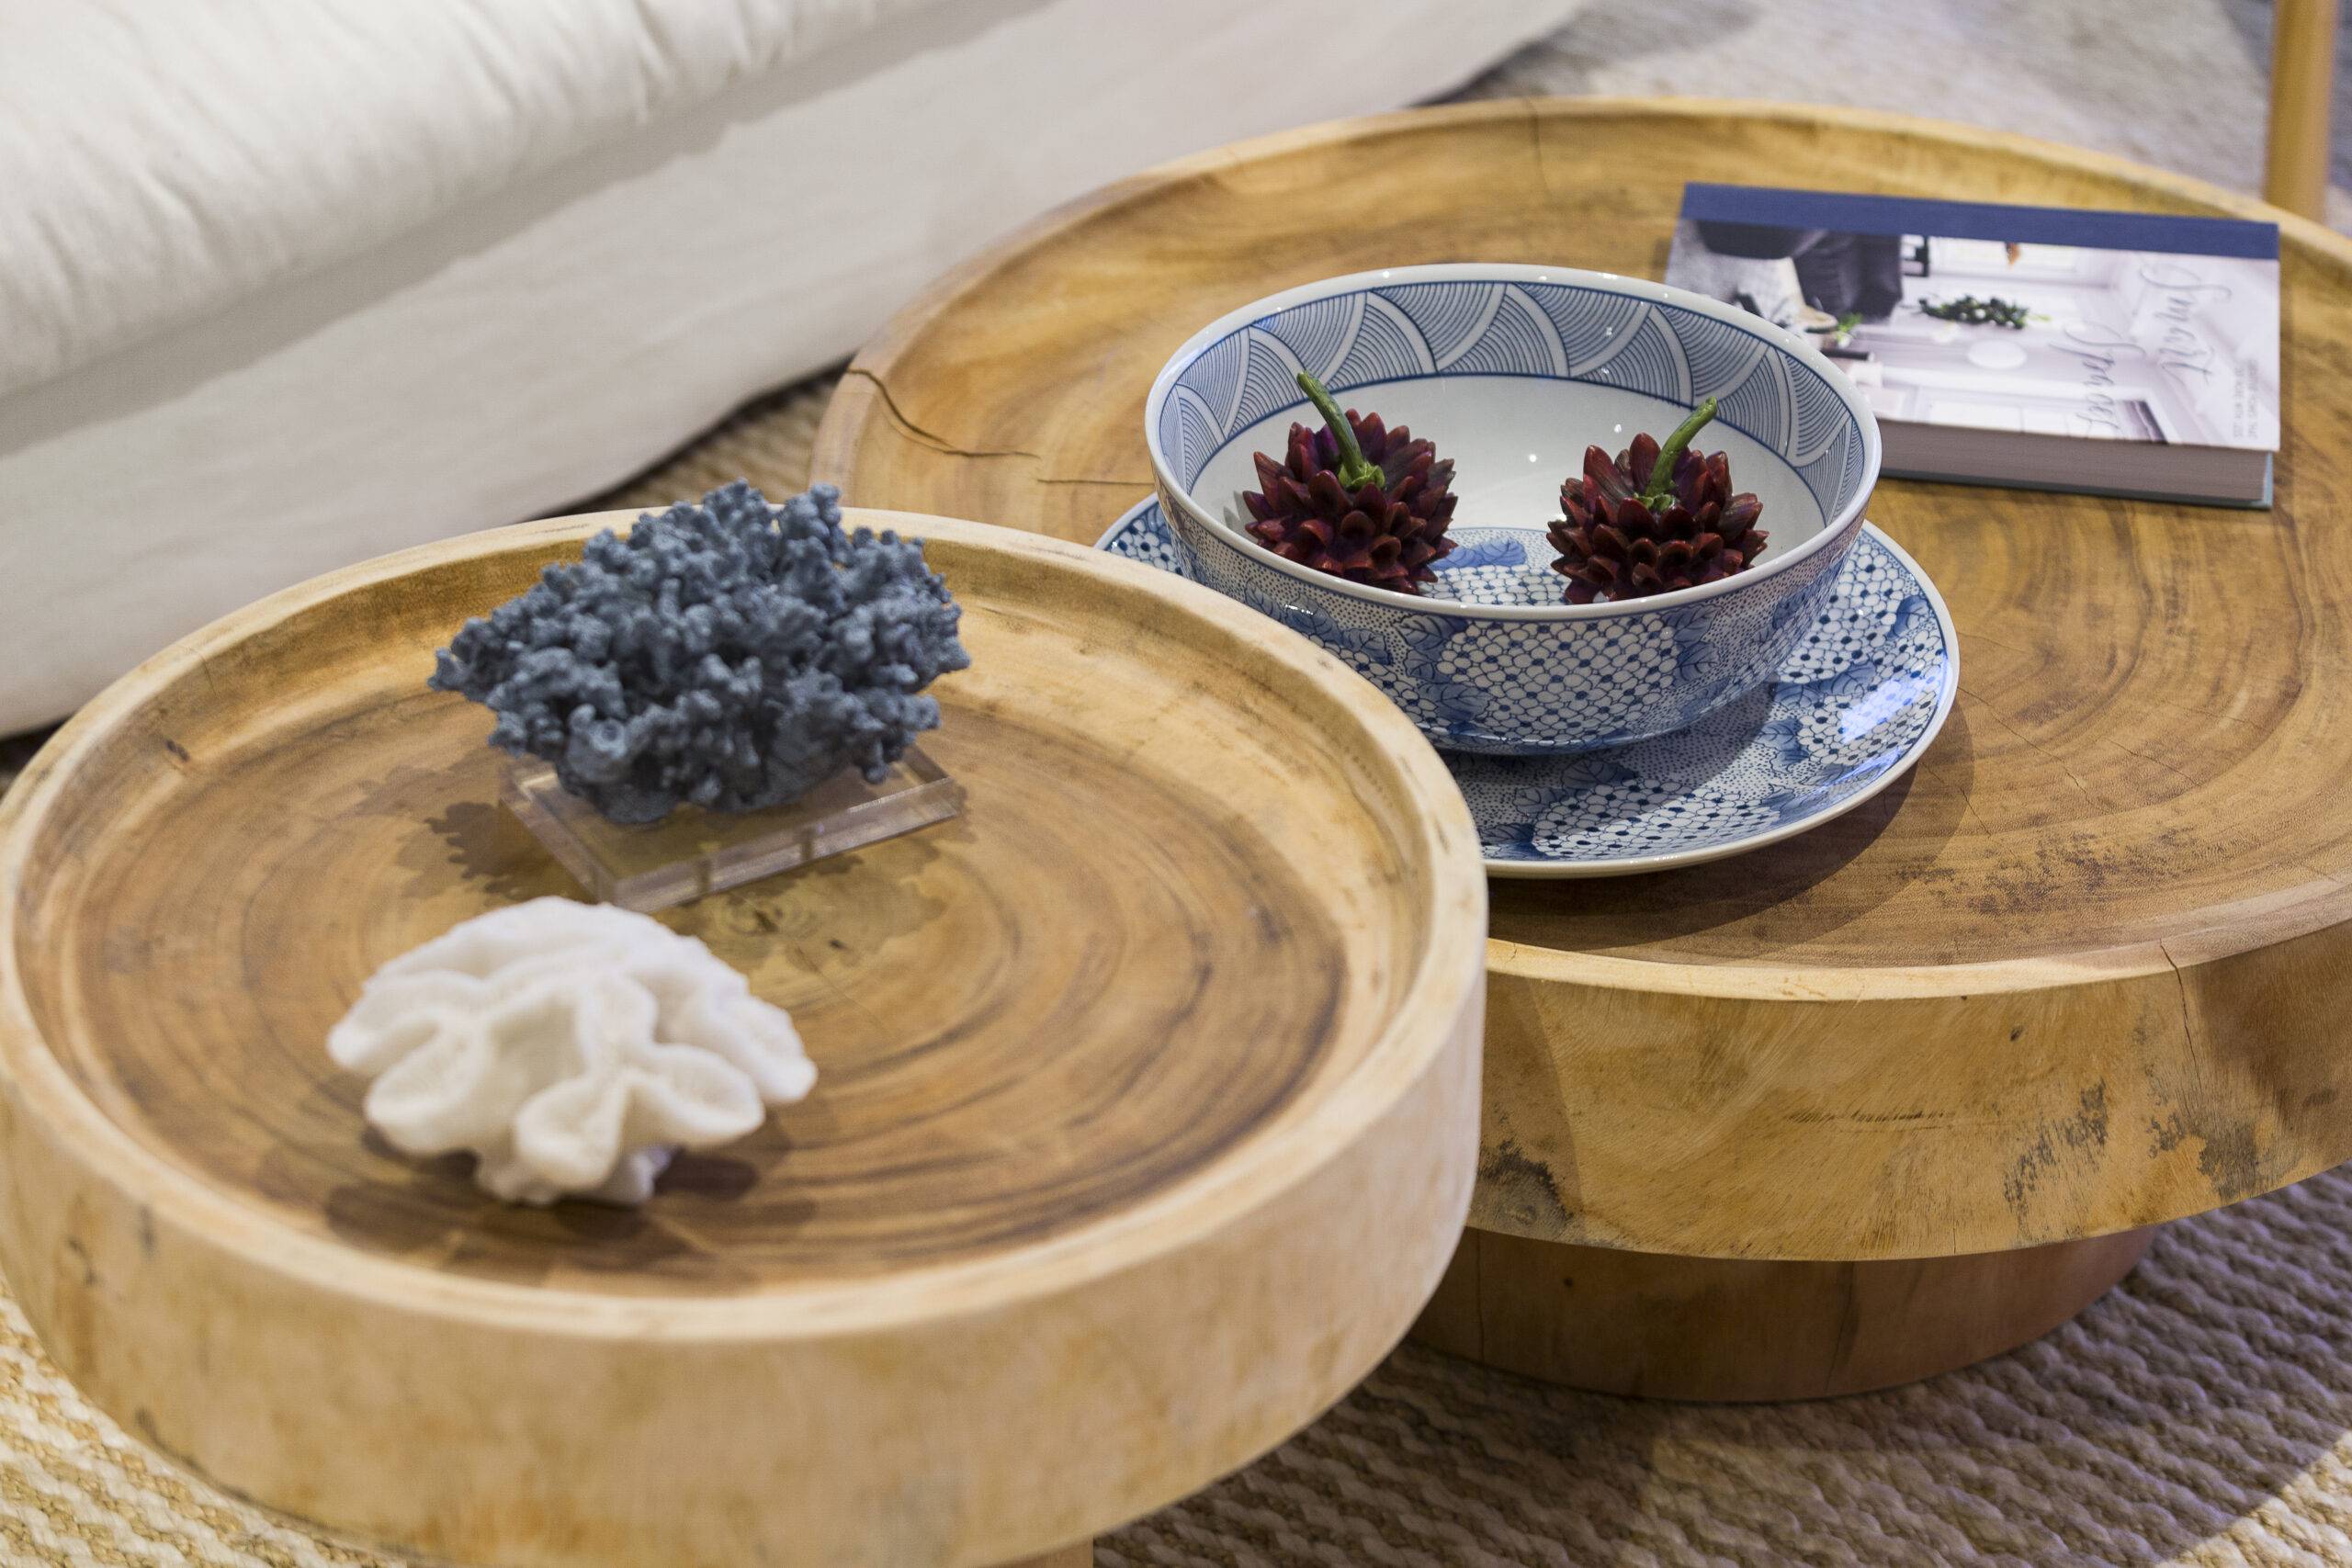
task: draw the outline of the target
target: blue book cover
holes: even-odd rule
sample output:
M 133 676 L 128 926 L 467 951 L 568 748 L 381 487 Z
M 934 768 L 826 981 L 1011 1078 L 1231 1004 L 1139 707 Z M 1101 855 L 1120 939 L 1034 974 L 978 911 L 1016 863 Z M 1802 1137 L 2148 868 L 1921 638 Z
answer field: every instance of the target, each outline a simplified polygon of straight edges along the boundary
M 1889 474 L 2261 504 L 2267 498 L 2268 459 L 2278 445 L 2278 231 L 2275 224 L 2235 220 L 2018 206 L 1694 183 L 1687 186 L 1666 282 L 1741 306 L 1816 343 L 1860 388 L 1880 419 Z

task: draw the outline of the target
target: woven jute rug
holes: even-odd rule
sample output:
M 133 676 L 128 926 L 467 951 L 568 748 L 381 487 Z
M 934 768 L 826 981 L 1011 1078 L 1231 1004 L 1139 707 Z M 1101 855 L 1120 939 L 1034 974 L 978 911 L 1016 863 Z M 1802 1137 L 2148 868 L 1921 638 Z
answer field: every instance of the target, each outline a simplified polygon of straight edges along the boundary
M 1098 1565 L 1482 1568 L 1486 1565 L 2352 1564 L 2352 1167 L 2281 1193 L 2167 1228 L 2122 1286 L 2048 1338 L 1979 1367 L 1882 1394 L 1804 1404 L 1713 1409 L 1579 1395 L 1404 1348 L 1342 1404 L 1255 1466 L 1099 1542 Z M 2086 143 L 2245 187 L 2259 170 L 2266 6 L 2249 0 L 1596 0 L 1551 42 L 1525 51 L 1470 93 L 1699 91 L 1907 108 Z M 0 1296 L 0 1563 L 288 1566 L 392 1562 L 288 1526 L 180 1475 L 82 1402 L 40 1353 L 14 1303 Z M 745 476 L 778 495 L 805 484 L 809 441 L 832 379 L 765 398 L 665 465 L 599 503 L 651 507 Z M 0 788 L 30 751 L 0 741 Z

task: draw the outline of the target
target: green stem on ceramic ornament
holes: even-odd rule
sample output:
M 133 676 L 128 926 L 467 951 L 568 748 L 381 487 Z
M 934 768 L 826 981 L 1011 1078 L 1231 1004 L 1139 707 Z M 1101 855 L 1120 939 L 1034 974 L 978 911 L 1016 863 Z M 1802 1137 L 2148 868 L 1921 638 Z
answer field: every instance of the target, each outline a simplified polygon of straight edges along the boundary
M 1702 400 L 1668 436 L 1662 444 L 1638 500 L 1655 511 L 1667 502 L 1668 488 L 1679 458 L 1699 431 L 1716 415 L 1717 400 L 1710 396 Z
M 1315 377 L 1303 370 L 1296 377 L 1297 383 L 1325 422 L 1338 447 L 1340 457 L 1335 472 L 1342 488 L 1351 492 L 1366 485 L 1385 485 L 1385 470 L 1364 457 L 1350 423 L 1329 393 Z

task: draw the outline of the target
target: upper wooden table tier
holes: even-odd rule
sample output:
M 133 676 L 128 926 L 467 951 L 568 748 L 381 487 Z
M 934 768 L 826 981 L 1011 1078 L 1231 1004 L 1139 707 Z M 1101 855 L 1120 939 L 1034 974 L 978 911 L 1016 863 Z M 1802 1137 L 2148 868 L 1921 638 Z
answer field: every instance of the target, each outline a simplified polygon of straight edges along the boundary
M 1683 183 L 1712 180 L 2270 219 L 2283 228 L 2285 443 L 2269 512 L 1887 480 L 1870 511 L 1940 585 L 1962 636 L 1959 708 L 1921 767 L 1865 808 L 1802 839 L 1706 867 L 1610 882 L 1493 884 L 1485 1159 L 1474 1224 L 1547 1239 L 1709 1256 L 1855 1258 L 1950 1255 L 2098 1235 L 2191 1213 L 2292 1181 L 2352 1156 L 2352 1055 L 2340 1047 L 2352 1006 L 2352 818 L 2335 806 L 2352 746 L 2346 672 L 2352 541 L 2337 513 L 2352 420 L 2352 246 L 2326 230 L 2211 186 L 2046 143 L 1894 117 L 1704 102 L 1585 100 L 1479 103 L 1319 128 L 1204 155 L 1120 185 L 1047 218 L 949 277 L 904 312 L 853 365 L 818 436 L 815 471 L 863 504 L 962 514 L 1089 541 L 1150 488 L 1139 410 L 1163 358 L 1203 322 L 1270 290 L 1365 267 L 1476 257 L 1662 275 Z

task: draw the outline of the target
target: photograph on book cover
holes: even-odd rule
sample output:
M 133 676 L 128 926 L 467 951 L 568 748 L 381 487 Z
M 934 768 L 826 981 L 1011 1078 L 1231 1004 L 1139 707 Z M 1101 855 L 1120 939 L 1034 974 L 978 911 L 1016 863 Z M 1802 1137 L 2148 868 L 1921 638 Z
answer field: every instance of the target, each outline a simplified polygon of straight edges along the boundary
M 1688 189 L 1665 281 L 1744 308 L 1814 340 L 1859 386 L 1883 422 L 2183 446 L 2275 450 L 2278 437 L 2277 229 L 2266 224 L 1692 184 Z

